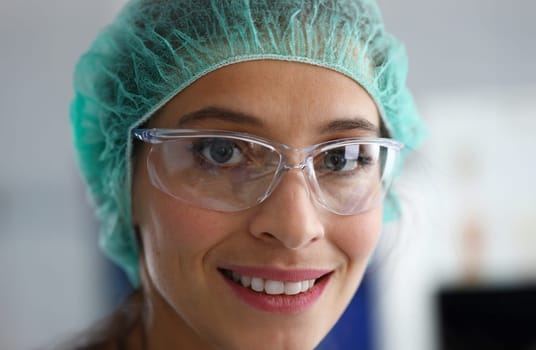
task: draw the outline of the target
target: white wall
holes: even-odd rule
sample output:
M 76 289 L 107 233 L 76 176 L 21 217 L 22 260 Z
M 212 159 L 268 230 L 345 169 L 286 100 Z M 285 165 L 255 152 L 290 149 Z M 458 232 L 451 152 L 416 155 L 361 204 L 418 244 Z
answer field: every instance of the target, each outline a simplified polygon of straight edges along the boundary
M 536 76 L 533 60 L 536 50 L 536 25 L 533 19 L 536 3 L 528 0 L 500 1 L 472 0 L 443 1 L 437 0 L 378 0 L 384 14 L 386 26 L 405 42 L 410 58 L 409 83 L 415 93 L 420 110 L 428 125 L 429 138 L 411 161 L 402 190 L 409 208 L 401 229 L 390 228 L 379 251 L 377 296 L 379 315 L 378 342 L 382 350 L 428 350 L 437 348 L 437 329 L 434 299 L 439 288 L 448 285 L 516 284 L 536 280 L 536 205 L 534 194 L 536 167 L 531 160 L 536 150 L 535 116 Z
M 0 147 L 2 154 L 0 165 L 0 282 L 0 349 L 26 349 L 45 344 L 60 336 L 81 328 L 105 312 L 106 305 L 102 285 L 101 260 L 96 245 L 96 228 L 85 201 L 85 193 L 74 164 L 68 116 L 69 103 L 72 96 L 71 75 L 76 59 L 88 46 L 100 27 L 111 19 L 118 4 L 109 0 L 76 1 L 72 0 L 26 1 L 0 1 L 0 74 L 2 82 L 0 86 L 0 116 L 2 123 L 0 130 Z
M 377 0 L 382 10 L 387 28 L 405 43 L 410 56 L 410 84 L 418 95 L 436 94 L 444 90 L 451 91 L 463 87 L 471 87 L 480 88 L 484 86 L 511 87 L 531 85 L 536 81 L 536 70 L 534 66 L 534 58 L 536 54 L 536 25 L 533 17 L 536 12 L 536 2 L 529 0 L 511 0 L 507 1 L 493 0 Z
M 536 281 L 536 200 L 535 193 L 536 165 L 532 160 L 536 151 L 536 121 L 534 117 L 536 84 L 531 88 L 510 88 L 464 89 L 421 98 L 421 111 L 428 116 L 429 138 L 409 164 L 407 177 L 399 186 L 406 206 L 401 229 L 396 227 L 386 232 L 376 260 L 378 272 L 377 296 L 380 332 L 377 336 L 383 350 L 428 350 L 437 348 L 437 333 L 436 296 L 442 287 L 456 287 L 515 286 Z

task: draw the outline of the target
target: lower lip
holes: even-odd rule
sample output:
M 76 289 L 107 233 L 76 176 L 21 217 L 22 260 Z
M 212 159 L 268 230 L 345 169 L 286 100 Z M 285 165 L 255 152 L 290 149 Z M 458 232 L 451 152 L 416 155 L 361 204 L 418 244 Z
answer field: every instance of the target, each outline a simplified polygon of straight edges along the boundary
M 310 308 L 321 296 L 329 280 L 330 276 L 328 275 L 318 280 L 310 289 L 305 292 L 293 295 L 287 295 L 283 294 L 275 295 L 271 295 L 254 291 L 232 281 L 225 277 L 223 277 L 224 279 L 238 297 L 240 299 L 249 305 L 259 310 L 268 312 L 279 313 L 300 313 Z

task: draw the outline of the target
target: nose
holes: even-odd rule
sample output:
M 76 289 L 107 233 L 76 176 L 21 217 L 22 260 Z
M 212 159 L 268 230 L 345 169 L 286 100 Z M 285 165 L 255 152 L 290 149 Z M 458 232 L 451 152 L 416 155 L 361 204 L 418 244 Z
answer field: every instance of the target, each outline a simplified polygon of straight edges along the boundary
M 289 249 L 300 249 L 324 237 L 324 226 L 312 197 L 301 169 L 292 169 L 285 173 L 277 186 L 266 200 L 258 206 L 250 224 L 250 232 L 254 236 L 269 243 L 282 245 Z

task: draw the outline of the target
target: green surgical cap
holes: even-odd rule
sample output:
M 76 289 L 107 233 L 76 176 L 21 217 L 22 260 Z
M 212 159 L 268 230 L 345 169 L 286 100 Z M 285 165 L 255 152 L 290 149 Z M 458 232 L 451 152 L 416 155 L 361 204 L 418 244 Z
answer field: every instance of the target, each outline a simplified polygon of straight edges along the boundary
M 102 30 L 88 52 L 81 57 L 75 69 L 74 82 L 75 95 L 70 113 L 78 162 L 92 198 L 101 224 L 100 245 L 108 256 L 125 270 L 133 286 L 139 286 L 138 248 L 131 220 L 131 131 L 150 118 L 152 114 L 185 88 L 204 75 L 221 67 L 244 61 L 267 59 L 301 62 L 335 70 L 353 79 L 366 89 L 376 102 L 391 137 L 403 142 L 410 150 L 422 140 L 423 129 L 411 96 L 406 86 L 407 60 L 403 46 L 384 30 L 379 9 L 373 1 L 362 0 L 134 0 L 128 2 L 112 23 Z M 393 195 L 386 200 L 384 219 L 396 217 L 397 200 Z

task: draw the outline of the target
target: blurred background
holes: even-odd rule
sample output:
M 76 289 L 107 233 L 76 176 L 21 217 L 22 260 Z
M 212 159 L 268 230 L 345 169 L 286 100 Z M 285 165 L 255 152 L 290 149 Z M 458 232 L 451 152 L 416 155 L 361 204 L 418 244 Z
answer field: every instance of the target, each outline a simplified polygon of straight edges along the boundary
M 429 139 L 408 161 L 406 175 L 396 184 L 406 209 L 400 223 L 387 225 L 360 297 L 363 301 L 349 312 L 366 316 L 360 320 L 366 335 L 336 330 L 332 337 L 347 337 L 339 348 L 390 350 L 471 349 L 536 349 L 535 323 L 536 241 L 536 163 L 536 69 L 533 61 L 536 56 L 536 3 L 528 0 L 450 0 L 379 0 L 388 30 L 405 42 L 410 58 L 409 82 L 428 127 Z M 25 1 L 6 0 L 0 1 L 0 118 L 0 148 L 3 152 L 0 170 L 0 349 L 30 349 L 55 342 L 106 315 L 129 291 L 124 277 L 104 259 L 97 247 L 97 227 L 74 161 L 67 111 L 72 96 L 71 75 L 76 59 L 86 50 L 100 28 L 110 21 L 125 1 L 119 0 L 29 0 Z

